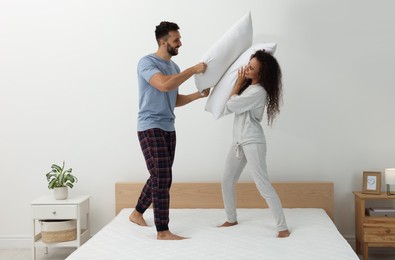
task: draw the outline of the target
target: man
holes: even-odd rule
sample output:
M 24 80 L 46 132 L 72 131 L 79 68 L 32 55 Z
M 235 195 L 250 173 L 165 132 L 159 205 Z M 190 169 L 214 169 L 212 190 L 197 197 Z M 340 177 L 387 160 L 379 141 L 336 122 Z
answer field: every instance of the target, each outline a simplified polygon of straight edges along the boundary
M 177 64 L 172 61 L 172 56 L 178 55 L 178 49 L 182 46 L 178 25 L 171 22 L 162 22 L 156 27 L 155 34 L 158 45 L 157 52 L 143 57 L 138 64 L 139 100 L 139 108 L 137 129 L 140 144 L 150 176 L 145 185 L 138 200 L 135 209 L 129 217 L 130 221 L 142 226 L 147 226 L 143 216 L 146 209 L 153 203 L 154 219 L 157 232 L 157 240 L 179 240 L 185 238 L 174 234 L 169 231 L 169 192 L 172 180 L 172 166 L 174 159 L 176 140 L 176 134 L 174 124 L 175 117 L 173 109 L 177 106 L 182 106 L 200 98 L 209 96 L 209 89 L 187 95 L 182 95 L 178 93 L 179 86 L 194 74 L 205 72 L 207 65 L 202 62 L 181 72 Z

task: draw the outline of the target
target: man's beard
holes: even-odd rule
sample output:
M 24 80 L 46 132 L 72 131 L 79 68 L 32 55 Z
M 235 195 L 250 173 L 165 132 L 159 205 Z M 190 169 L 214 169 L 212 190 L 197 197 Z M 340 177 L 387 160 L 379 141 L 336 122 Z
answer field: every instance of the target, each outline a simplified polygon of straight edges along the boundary
M 171 56 L 175 56 L 179 54 L 178 53 L 177 48 L 179 47 L 173 47 L 169 45 L 171 44 L 167 44 L 167 51 Z

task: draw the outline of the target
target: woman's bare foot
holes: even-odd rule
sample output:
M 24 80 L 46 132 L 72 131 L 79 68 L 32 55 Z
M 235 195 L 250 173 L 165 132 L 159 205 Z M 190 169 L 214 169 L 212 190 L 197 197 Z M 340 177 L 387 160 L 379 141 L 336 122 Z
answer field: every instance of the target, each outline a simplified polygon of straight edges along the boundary
M 226 222 L 219 226 L 217 227 L 228 227 L 233 226 L 238 224 L 237 220 L 236 222 L 230 222 L 226 221 Z
M 179 240 L 188 239 L 185 237 L 179 236 L 172 233 L 168 230 L 164 231 L 161 231 L 157 232 L 157 239 L 160 240 Z
M 143 217 L 143 216 L 144 215 L 139 212 L 135 210 L 134 210 L 129 217 L 129 220 L 134 223 L 141 226 L 148 226 L 145 221 Z
M 290 234 L 291 233 L 287 230 L 283 230 L 285 231 L 279 231 L 278 236 L 276 237 L 280 238 L 284 238 L 289 236 Z

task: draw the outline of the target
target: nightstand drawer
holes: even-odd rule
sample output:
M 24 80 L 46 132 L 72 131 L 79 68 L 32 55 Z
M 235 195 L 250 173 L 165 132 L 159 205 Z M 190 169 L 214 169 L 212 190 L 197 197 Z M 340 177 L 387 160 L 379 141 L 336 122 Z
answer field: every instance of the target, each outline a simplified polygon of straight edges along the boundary
M 395 242 L 395 218 L 390 218 L 384 217 L 381 219 L 377 218 L 373 219 L 365 219 L 363 226 L 364 234 L 364 242 L 375 242 L 379 243 L 384 242 Z
M 76 205 L 45 205 L 41 206 L 32 206 L 32 217 L 35 219 L 77 219 L 78 216 L 77 207 Z

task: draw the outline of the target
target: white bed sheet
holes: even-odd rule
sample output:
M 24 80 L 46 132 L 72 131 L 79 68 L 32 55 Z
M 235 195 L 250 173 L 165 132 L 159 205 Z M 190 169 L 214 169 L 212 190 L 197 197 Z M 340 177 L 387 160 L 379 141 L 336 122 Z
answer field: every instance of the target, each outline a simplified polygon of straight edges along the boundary
M 335 260 L 360 260 L 348 243 L 342 236 L 323 209 L 283 209 L 291 234 L 288 238 L 276 238 L 277 233 L 272 215 L 268 209 L 238 209 L 238 219 L 239 225 L 227 228 L 217 228 L 225 219 L 224 209 L 170 209 L 170 229 L 173 233 L 191 238 L 186 240 L 176 241 L 162 241 L 156 240 L 156 231 L 154 226 L 152 209 L 147 210 L 144 216 L 149 227 L 142 227 L 129 222 L 128 218 L 133 209 L 128 208 L 123 210 L 108 224 L 88 241 L 69 256 L 66 260 L 106 260 L 113 259 L 117 260 L 130 259 L 237 259 L 284 260 L 291 259 L 322 260 L 326 259 Z

